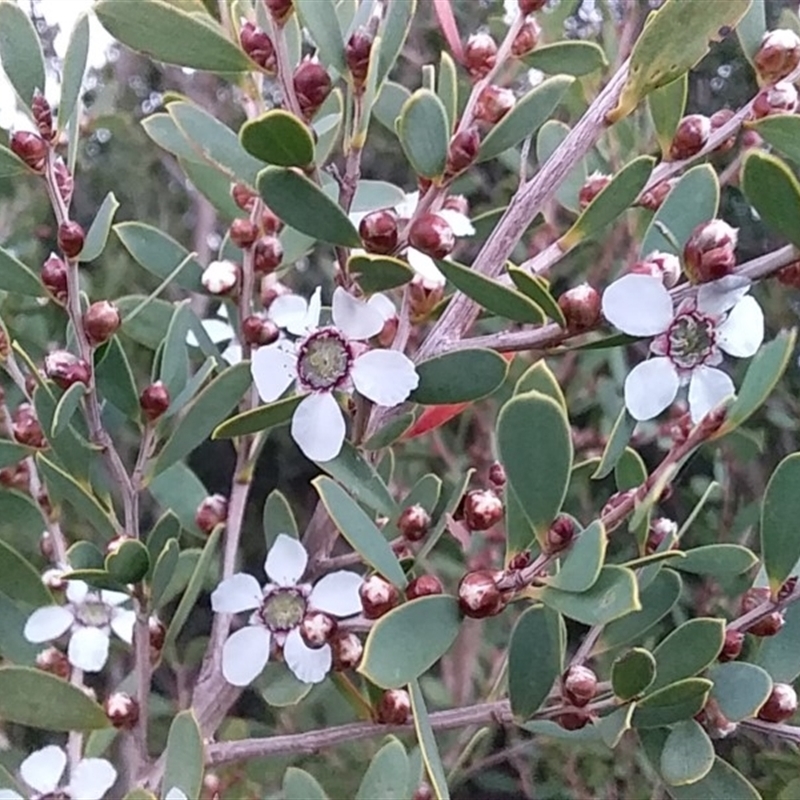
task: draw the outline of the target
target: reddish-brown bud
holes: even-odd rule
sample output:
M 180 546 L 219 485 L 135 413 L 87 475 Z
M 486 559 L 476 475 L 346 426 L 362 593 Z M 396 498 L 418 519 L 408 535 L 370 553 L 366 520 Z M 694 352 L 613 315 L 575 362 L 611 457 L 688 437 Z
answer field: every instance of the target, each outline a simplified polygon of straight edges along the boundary
M 231 196 L 237 206 L 244 211 L 251 212 L 257 200 L 257 194 L 243 183 L 234 183 L 231 188 Z
M 478 98 L 475 109 L 475 118 L 493 125 L 500 121 L 516 104 L 516 97 L 511 89 L 490 85 L 483 90 Z
M 363 644 L 357 635 L 351 631 L 339 631 L 332 638 L 330 642 L 332 653 L 332 666 L 335 671 L 344 671 L 357 668 L 360 663 L 363 653 Z
M 56 350 L 46 356 L 44 361 L 45 373 L 56 385 L 65 390 L 77 383 L 89 384 L 91 376 L 91 371 L 87 362 L 66 350 Z
M 744 640 L 744 633 L 736 630 L 726 630 L 722 649 L 718 657 L 720 661 L 725 662 L 731 661 L 737 659 L 741 653 Z
M 747 628 L 746 632 L 759 637 L 767 637 L 777 634 L 784 625 L 784 617 L 782 611 L 771 611 Z M 741 613 L 746 614 L 754 610 L 763 604 L 771 600 L 770 590 L 765 587 L 752 587 L 743 594 L 740 604 Z
M 536 47 L 539 41 L 541 33 L 541 29 L 538 23 L 533 18 L 525 21 L 512 42 L 511 55 L 517 58 L 521 58 L 533 51 Z
M 38 130 L 43 139 L 50 141 L 54 140 L 55 131 L 53 125 L 52 109 L 49 103 L 38 88 L 34 93 L 31 104 L 31 111 Z
M 261 68 L 273 74 L 277 68 L 277 60 L 273 44 L 267 33 L 249 22 L 245 22 L 240 31 L 240 44 L 245 53 Z
M 468 528 L 473 531 L 482 531 L 487 530 L 500 521 L 505 513 L 502 500 L 491 488 L 481 490 L 472 490 L 465 495 L 463 502 L 463 519 Z
M 258 315 L 251 315 L 242 320 L 242 339 L 248 344 L 255 346 L 259 346 L 272 344 L 279 338 L 280 332 L 278 326 L 270 320 Z
M 796 111 L 798 103 L 798 94 L 794 85 L 788 82 L 780 82 L 772 86 L 765 87 L 759 91 L 752 104 L 752 114 L 755 119 L 760 119 L 770 115 L 783 114 L 792 114 Z
M 446 172 L 450 175 L 456 175 L 469 167 L 477 158 L 480 147 L 480 132 L 477 126 L 470 126 L 454 135 L 450 140 L 447 158 Z
M 425 537 L 428 532 L 430 526 L 431 520 L 430 516 L 423 506 L 418 504 L 407 507 L 403 510 L 398 519 L 397 526 L 401 534 L 408 540 L 414 542 L 419 541 Z
M 363 217 L 359 225 L 359 233 L 364 247 L 368 252 L 385 255 L 394 251 L 398 242 L 398 222 L 397 215 L 392 209 L 385 209 L 372 212 Z
M 778 601 L 783 602 L 793 595 L 796 589 L 798 581 L 798 576 L 792 576 L 783 583 L 779 589 L 777 596 Z
M 676 522 L 668 518 L 663 517 L 652 520 L 648 533 L 645 548 L 646 554 L 651 554 L 658 552 L 665 539 L 669 538 L 672 542 L 678 531 L 678 527 Z
M 428 213 L 422 215 L 411 224 L 408 234 L 409 244 L 414 248 L 434 258 L 442 259 L 451 253 L 455 246 L 456 241 L 455 236 L 448 222 L 440 216 L 434 213 Z
M 364 617 L 368 619 L 378 619 L 399 604 L 400 596 L 396 587 L 379 575 L 373 574 L 362 583 L 359 590 Z
M 68 296 L 68 290 L 67 267 L 66 263 L 54 253 L 53 252 L 43 264 L 40 272 L 40 276 L 43 284 L 50 294 L 60 303 L 65 303 Z
M 465 616 L 480 619 L 498 614 L 505 606 L 506 600 L 503 594 L 497 586 L 497 580 L 500 574 L 489 570 L 478 570 L 464 574 L 460 582 L 457 593 L 460 609 Z
M 756 131 L 751 129 L 745 129 L 742 134 L 741 146 L 744 151 L 753 148 L 760 148 L 764 143 L 763 137 Z
M 699 153 L 707 143 L 711 130 L 711 123 L 708 117 L 700 114 L 693 114 L 685 117 L 679 123 L 670 146 L 669 155 L 669 160 L 674 161 L 687 159 Z
M 765 33 L 759 48 L 754 57 L 754 64 L 760 77 L 764 82 L 773 83 L 786 77 L 800 65 L 800 37 L 790 29 L 777 29 Z
M 727 124 L 734 117 L 734 111 L 727 108 L 719 110 L 710 116 L 710 121 L 712 134 Z M 717 154 L 721 154 L 729 151 L 735 146 L 736 140 L 736 132 L 735 132 L 715 148 L 713 152 Z
M 68 259 L 72 260 L 78 257 L 83 248 L 85 240 L 85 233 L 82 226 L 78 223 L 74 221 L 65 221 L 59 225 L 57 237 L 58 245 L 60 249 Z
M 260 290 L 260 297 L 263 308 L 268 310 L 275 298 L 293 293 L 286 285 L 275 279 L 274 275 L 267 275 L 262 278 Z
M 376 712 L 376 721 L 383 724 L 392 725 L 402 725 L 407 723 L 411 717 L 411 704 L 410 697 L 407 691 L 400 689 L 392 689 L 384 692 L 379 702 Z
M 399 325 L 399 320 L 395 312 L 385 319 L 383 327 L 377 337 L 377 341 L 381 347 L 389 348 L 394 341 Z
M 149 650 L 150 661 L 153 665 L 159 663 L 166 639 L 166 627 L 157 616 L 153 615 L 148 618 Z
M 264 4 L 275 22 L 281 25 L 286 21 L 293 11 L 293 0 L 264 0 Z
M 112 726 L 118 729 L 132 730 L 138 722 L 140 713 L 139 705 L 137 701 L 125 692 L 116 692 L 108 696 L 104 704 L 104 710 Z
M 483 78 L 496 66 L 497 44 L 489 33 L 478 33 L 470 36 L 464 47 L 463 63 L 473 80 L 478 80 Z
M 565 701 L 577 707 L 582 707 L 588 704 L 595 696 L 597 692 L 597 677 L 592 670 L 582 665 L 572 665 L 562 677 L 562 696 Z
M 66 654 L 54 647 L 48 647 L 37 654 L 35 664 L 38 669 L 56 676 L 64 680 L 69 680 L 72 667 Z
M 508 570 L 517 571 L 525 568 L 531 564 L 531 554 L 529 550 L 525 550 L 514 555 L 508 562 Z
M 489 480 L 495 487 L 500 488 L 504 487 L 507 481 L 507 477 L 506 472 L 503 466 L 500 462 L 496 461 L 489 467 L 488 478 Z
M 792 263 L 784 267 L 778 272 L 776 276 L 779 282 L 787 286 L 800 289 L 800 260 Z
M 67 206 L 69 206 L 74 190 L 74 180 L 72 175 L 62 158 L 58 157 L 53 164 L 53 172 L 57 188 L 62 199 Z
M 722 712 L 718 704 L 714 698 L 709 697 L 703 709 L 695 716 L 695 720 L 701 724 L 708 732 L 712 738 L 725 738 L 735 732 L 737 728 L 737 723 L 730 721 Z
M 373 38 L 365 28 L 361 27 L 352 34 L 345 45 L 345 61 L 352 77 L 355 86 L 358 90 L 363 86 L 367 76 L 373 42 Z
M 441 594 L 443 593 L 443 587 L 440 581 L 436 576 L 428 574 L 419 576 L 411 581 L 406 588 L 406 596 L 409 601 L 420 597 Z
M 581 209 L 585 209 L 594 199 L 611 181 L 611 176 L 597 171 L 590 175 L 579 191 L 579 205 Z
M 40 173 L 44 171 L 48 153 L 48 143 L 37 134 L 27 131 L 17 131 L 10 136 L 9 147 L 15 155 L 33 170 Z
M 145 417 L 148 421 L 153 422 L 160 418 L 169 408 L 171 400 L 169 393 L 165 385 L 162 381 L 156 381 L 145 388 L 140 395 L 139 400 L 140 407 Z
M 546 4 L 548 0 L 517 0 L 519 9 L 522 14 L 525 15 L 531 14 L 542 9 Z
M 552 523 L 547 531 L 545 544 L 547 553 L 551 555 L 558 553 L 570 546 L 577 532 L 575 523 L 572 518 L 564 514 L 560 514 Z
M 21 403 L 12 414 L 12 436 L 19 443 L 31 447 L 40 449 L 47 445 L 45 437 L 32 406 L 28 403 Z
M 217 295 L 225 295 L 233 293 L 239 284 L 240 276 L 240 270 L 239 266 L 230 261 L 224 260 L 217 260 L 210 263 L 203 272 L 201 276 L 201 282 L 203 286 L 210 294 Z
M 558 304 L 565 318 L 569 330 L 575 332 L 585 331 L 591 329 L 600 321 L 601 313 L 601 298 L 599 293 L 587 283 L 583 283 L 561 294 L 558 299 Z
M 46 569 L 42 576 L 42 582 L 50 591 L 59 592 L 66 590 L 67 582 L 64 577 L 65 573 L 63 569 L 57 568 Z
M 259 233 L 258 226 L 249 219 L 240 219 L 233 220 L 228 231 L 231 242 L 238 247 L 244 249 L 249 247 L 257 240 Z
M 791 718 L 797 710 L 798 701 L 796 692 L 791 685 L 784 683 L 775 683 L 767 700 L 758 712 L 758 718 L 765 721 L 775 723 L 781 723 Z
M 273 235 L 266 235 L 259 238 L 255 243 L 253 249 L 253 269 L 256 274 L 263 275 L 269 274 L 275 270 L 280 264 L 283 258 L 283 248 L 281 243 L 277 236 Z
M 592 720 L 594 715 L 590 712 L 582 711 L 570 711 L 562 713 L 555 717 L 555 721 L 558 725 L 566 730 L 572 731 L 582 729 Z
M 195 516 L 195 522 L 198 528 L 205 534 L 210 534 L 217 526 L 226 522 L 228 513 L 228 499 L 223 495 L 219 494 L 215 494 L 206 497 L 197 508 Z
M 419 785 L 412 796 L 411 800 L 433 800 L 434 796 L 432 789 L 428 783 L 423 782 L 423 783 Z
M 107 341 L 114 335 L 121 325 L 121 317 L 118 307 L 113 303 L 103 300 L 91 304 L 85 313 L 83 319 L 84 331 L 90 344 L 96 346 Z
M 262 232 L 266 236 L 276 235 L 283 227 L 283 221 L 269 208 L 265 205 L 263 205 L 260 218 L 260 224 Z
M 314 611 L 306 614 L 300 624 L 300 633 L 307 646 L 313 649 L 318 649 L 328 642 L 336 632 L 338 627 L 336 620 L 327 614 L 318 611 Z
M 717 280 L 732 272 L 736 264 L 735 250 L 738 238 L 738 229 L 733 228 L 721 219 L 714 219 L 696 226 L 686 243 L 684 249 L 684 267 L 689 281 L 696 284 Z
M 416 275 L 408 285 L 410 311 L 412 322 L 418 322 L 424 320 L 442 300 L 444 295 L 444 284 L 431 282 L 420 275 Z
M 311 119 L 331 92 L 332 86 L 330 76 L 322 65 L 315 61 L 306 59 L 295 70 L 292 78 L 294 88 L 300 108 L 306 119 Z
M 658 278 L 666 288 L 672 288 L 680 278 L 681 272 L 680 260 L 673 254 L 654 251 L 640 261 L 635 262 L 628 272 L 635 274 L 641 274 Z
M 675 185 L 676 179 L 668 179 L 660 182 L 651 188 L 643 192 L 638 199 L 638 205 L 651 211 L 657 211 L 661 206 L 669 193 Z

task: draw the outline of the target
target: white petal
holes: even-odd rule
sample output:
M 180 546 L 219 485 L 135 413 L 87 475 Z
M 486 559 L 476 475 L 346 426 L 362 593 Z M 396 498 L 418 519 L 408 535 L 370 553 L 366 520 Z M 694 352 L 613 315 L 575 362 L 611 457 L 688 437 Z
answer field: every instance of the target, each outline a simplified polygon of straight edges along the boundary
M 166 793 L 165 800 L 188 800 L 187 796 L 182 790 L 177 787 L 171 787 Z
M 24 800 L 24 798 L 14 790 L 6 789 L 0 789 L 0 800 Z
M 413 248 L 408 248 L 406 255 L 406 260 L 411 268 L 426 281 L 435 286 L 444 286 L 446 281 L 444 276 L 431 258 L 420 251 Z
M 241 362 L 243 353 L 241 345 L 237 343 L 231 342 L 221 354 L 221 358 L 227 363 L 232 366 Z
M 237 686 L 247 686 L 261 673 L 268 660 L 271 641 L 271 634 L 265 627 L 249 625 L 232 634 L 226 641 L 223 647 L 222 662 L 222 671 L 225 678 L 230 684 Z
M 114 767 L 107 760 L 100 758 L 88 758 L 80 761 L 72 771 L 69 787 L 72 796 L 84 800 L 100 800 L 116 781 L 117 773 Z
M 294 628 L 287 636 L 283 650 L 285 662 L 297 678 L 304 683 L 318 683 L 324 680 L 331 668 L 332 658 L 331 648 L 328 644 L 316 649 L 309 648 L 303 641 L 298 628 Z
M 280 586 L 288 587 L 296 585 L 302 577 L 306 569 L 308 561 L 308 554 L 302 544 L 296 539 L 282 533 L 277 536 L 267 555 L 264 567 L 269 579 Z
M 89 586 L 83 581 L 77 580 L 67 581 L 66 595 L 67 599 L 70 603 L 79 604 L 83 602 L 89 593 Z
M 404 218 L 410 218 L 414 213 L 419 202 L 419 191 L 417 191 L 406 193 L 403 201 L 396 206 L 395 205 L 395 210 L 399 217 Z
M 24 636 L 29 642 L 40 643 L 56 639 L 65 633 L 75 620 L 71 611 L 66 607 L 53 605 L 36 609 L 27 620 L 24 629 Z
M 313 330 L 319 326 L 321 310 L 321 287 L 317 287 L 309 301 L 308 309 L 305 320 L 305 327 L 307 331 Z
M 394 303 L 384 294 L 378 293 L 371 296 L 367 302 L 368 306 L 374 308 L 381 316 L 384 321 L 396 316 L 397 312 Z
M 345 437 L 345 422 L 342 412 L 332 394 L 328 393 L 309 394 L 301 401 L 293 415 L 291 425 L 291 436 L 309 460 L 322 462 L 331 460 L 339 454 Z
M 680 383 L 679 377 L 669 358 L 657 357 L 638 364 L 626 378 L 624 390 L 626 407 L 634 418 L 641 421 L 651 419 L 659 414 L 672 403 L 676 396 Z
M 733 382 L 729 376 L 721 370 L 710 367 L 702 366 L 694 368 L 690 382 L 688 397 L 692 421 L 696 423 L 726 398 L 735 394 L 735 388 Z
M 306 331 L 304 327 L 308 309 L 308 303 L 302 296 L 294 294 L 288 294 L 277 297 L 271 304 L 269 308 L 269 317 L 278 327 L 283 328 L 296 335 L 303 335 Z
M 112 614 L 110 626 L 116 636 L 129 645 L 133 643 L 133 630 L 136 618 L 135 612 L 128 609 L 115 609 Z
M 245 573 L 236 573 L 221 582 L 212 593 L 211 598 L 212 610 L 218 613 L 228 613 L 233 614 L 248 610 L 256 609 L 260 606 L 262 598 L 262 589 L 255 577 Z
M 733 356 L 740 357 L 751 357 L 757 352 L 763 341 L 764 335 L 764 319 L 763 312 L 755 298 L 746 295 L 733 308 L 727 318 L 718 329 L 718 344 L 726 352 Z
M 357 340 L 366 340 L 380 332 L 384 324 L 384 318 L 376 308 L 361 300 L 354 297 L 341 287 L 337 287 L 333 293 L 332 304 L 332 316 L 334 325 L 350 338 Z
M 63 749 L 52 744 L 32 753 L 20 764 L 20 773 L 23 780 L 30 787 L 38 792 L 45 793 L 53 792 L 58 786 L 67 764 L 67 757 Z
M 602 295 L 602 307 L 605 318 L 620 330 L 631 335 L 644 336 L 656 335 L 665 331 L 673 319 L 673 305 L 671 297 L 659 278 L 636 274 L 629 274 L 612 283 Z
M 403 402 L 418 385 L 419 379 L 413 362 L 402 353 L 396 350 L 371 350 L 355 359 L 351 372 L 352 380 L 358 392 L 381 406 L 391 407 Z
M 107 660 L 109 647 L 109 636 L 107 632 L 101 629 L 93 627 L 84 627 L 74 632 L 70 638 L 68 649 L 68 659 L 72 665 L 87 672 L 98 672 L 102 670 Z
M 296 357 L 282 346 L 277 344 L 257 348 L 252 356 L 251 367 L 251 373 L 260 397 L 265 402 L 269 403 L 278 399 L 296 378 Z
M 750 280 L 742 276 L 734 275 L 729 275 L 715 281 L 703 284 L 699 287 L 697 295 L 697 306 L 699 310 L 711 314 L 721 314 L 735 306 L 749 291 L 751 284 Z
M 460 237 L 471 236 L 475 234 L 475 229 L 468 217 L 452 209 L 445 208 L 436 212 L 436 215 L 446 221 L 456 237 Z
M 314 609 L 328 613 L 338 617 L 345 617 L 360 613 L 362 608 L 359 589 L 363 582 L 362 577 L 354 572 L 342 570 L 330 573 L 319 580 L 314 586 L 309 598 L 309 606 Z
M 100 595 L 101 602 L 102 602 L 110 606 L 118 606 L 125 602 L 130 600 L 130 595 L 126 594 L 128 593 L 109 590 L 101 590 Z
M 216 319 L 208 319 L 201 322 L 203 328 L 212 342 L 217 344 L 234 338 L 234 333 L 230 325 L 227 321 Z M 186 337 L 186 344 L 197 347 L 200 343 L 192 330 L 188 330 Z

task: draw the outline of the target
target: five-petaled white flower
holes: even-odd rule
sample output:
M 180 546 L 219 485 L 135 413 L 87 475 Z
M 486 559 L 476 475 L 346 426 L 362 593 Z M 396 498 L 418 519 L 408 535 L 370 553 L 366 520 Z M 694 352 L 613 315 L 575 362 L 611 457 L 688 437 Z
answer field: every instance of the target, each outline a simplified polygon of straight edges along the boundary
M 108 657 L 110 631 L 127 643 L 131 645 L 135 618 L 135 612 L 120 606 L 131 598 L 125 593 L 104 590 L 100 591 L 92 590 L 81 580 L 69 580 L 66 589 L 67 604 L 39 607 L 29 617 L 24 628 L 24 636 L 30 642 L 41 643 L 57 639 L 68 631 L 71 631 L 68 649 L 68 659 L 73 666 L 86 672 L 98 672 L 103 669 Z
M 764 322 L 762 310 L 754 298 L 746 295 L 750 287 L 749 280 L 734 276 L 701 285 L 695 295 L 684 300 L 675 309 L 671 296 L 659 278 L 637 274 L 629 274 L 611 284 L 603 294 L 603 315 L 622 332 L 637 336 L 655 336 L 649 347 L 655 357 L 637 365 L 626 378 L 624 390 L 626 407 L 636 420 L 648 420 L 658 415 L 673 402 L 681 386 L 688 383 L 688 399 L 692 420 L 696 422 L 736 390 L 731 378 L 716 367 L 722 362 L 722 352 L 738 357 L 752 357 L 763 342 Z
M 305 644 L 299 627 L 307 613 L 314 611 L 341 618 L 355 615 L 361 611 L 359 591 L 362 579 L 358 574 L 348 571 L 331 572 L 313 585 L 299 583 L 306 569 L 308 558 L 305 548 L 296 540 L 285 534 L 280 534 L 268 552 L 264 568 L 270 582 L 262 587 L 251 574 L 237 573 L 221 582 L 211 595 L 212 607 L 215 612 L 232 614 L 252 610 L 248 624 L 231 635 L 223 646 L 222 669 L 225 679 L 235 686 L 247 686 L 261 673 L 268 660 L 273 643 L 282 647 L 285 662 L 298 679 L 306 683 L 320 683 L 331 669 L 332 653 L 329 643 L 313 649 Z
M 238 364 L 242 359 L 242 346 L 237 342 L 236 334 L 231 325 L 229 320 L 227 307 L 222 303 L 217 312 L 217 317 L 202 320 L 201 324 L 213 344 L 218 345 L 224 342 L 228 343 L 225 349 L 221 354 L 221 358 L 230 365 Z M 199 347 L 199 341 L 191 328 L 186 334 L 186 344 L 195 347 Z
M 101 800 L 116 781 L 117 775 L 115 768 L 105 759 L 97 758 L 82 759 L 71 769 L 69 783 L 65 786 L 59 786 L 67 765 L 67 757 L 63 749 L 52 744 L 32 753 L 20 764 L 20 774 L 25 784 L 35 792 L 30 798 L 45 798 L 50 797 L 65 798 L 69 800 Z M 0 800 L 25 800 L 18 792 L 8 789 L 0 789 Z
M 270 309 L 270 315 L 277 325 L 300 338 L 295 344 L 285 339 L 257 349 L 252 357 L 251 372 L 261 399 L 267 403 L 277 400 L 294 381 L 306 396 L 295 409 L 291 425 L 291 435 L 307 457 L 316 461 L 328 461 L 339 455 L 345 436 L 345 420 L 333 392 L 351 390 L 352 386 L 362 395 L 380 405 L 391 407 L 403 402 L 417 386 L 419 379 L 413 362 L 397 350 L 367 349 L 360 343 L 381 332 L 386 318 L 386 298 L 373 297 L 367 302 L 356 299 L 339 286 L 334 292 L 332 302 L 332 326 L 318 327 L 321 308 L 320 289 L 315 290 L 309 303 L 296 294 L 277 297 Z

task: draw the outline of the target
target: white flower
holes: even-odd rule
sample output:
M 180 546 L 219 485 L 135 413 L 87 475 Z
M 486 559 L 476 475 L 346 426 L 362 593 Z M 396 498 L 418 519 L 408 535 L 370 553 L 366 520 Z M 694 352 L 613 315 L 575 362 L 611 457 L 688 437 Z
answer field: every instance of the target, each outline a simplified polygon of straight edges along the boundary
M 374 297 L 367 302 L 356 299 L 340 287 L 334 291 L 332 303 L 333 326 L 318 327 L 321 307 L 320 288 L 315 291 L 309 303 L 297 295 L 288 295 L 277 298 L 269 310 L 274 323 L 301 338 L 294 344 L 284 340 L 257 349 L 252 357 L 251 372 L 261 399 L 268 403 L 276 401 L 294 381 L 306 396 L 295 409 L 291 425 L 291 435 L 307 457 L 316 461 L 327 461 L 337 457 L 345 437 L 345 420 L 333 393 L 337 391 L 349 391 L 353 386 L 362 395 L 380 405 L 391 407 L 403 402 L 417 386 L 419 379 L 413 362 L 397 350 L 365 349 L 359 344 L 382 331 L 387 311 L 385 302 Z
M 260 674 L 267 662 L 273 642 L 282 647 L 285 662 L 299 680 L 306 683 L 317 683 L 323 681 L 331 667 L 332 653 L 329 643 L 313 650 L 306 645 L 298 628 L 306 614 L 314 610 L 339 618 L 355 615 L 362 610 L 358 591 L 363 579 L 354 572 L 340 571 L 329 573 L 313 586 L 299 583 L 309 560 L 305 549 L 297 540 L 280 533 L 267 555 L 264 570 L 270 582 L 262 587 L 251 574 L 237 573 L 222 581 L 210 596 L 214 612 L 232 614 L 252 610 L 248 624 L 231 635 L 223 646 L 222 669 L 225 679 L 234 686 L 246 686 Z
M 180 788 L 176 787 L 171 787 L 166 793 L 165 800 L 188 800 L 187 796 Z
M 201 275 L 201 282 L 203 286 L 210 294 L 217 295 L 226 294 L 232 290 L 236 285 L 239 279 L 239 268 L 232 262 L 225 260 L 218 260 L 210 262 Z
M 638 274 L 629 274 L 611 284 L 603 295 L 603 315 L 622 332 L 637 336 L 655 336 L 649 347 L 655 357 L 636 366 L 627 377 L 624 390 L 626 406 L 636 420 L 648 420 L 658 415 L 673 402 L 681 385 L 689 383 L 688 398 L 692 420 L 696 422 L 736 390 L 728 374 L 716 368 L 722 361 L 722 351 L 737 357 L 752 357 L 763 342 L 764 323 L 762 310 L 755 299 L 746 295 L 750 287 L 749 281 L 733 275 L 699 286 L 696 296 L 686 299 L 675 309 L 670 295 L 659 278 Z
M 30 797 L 66 797 L 72 800 L 101 800 L 117 779 L 116 769 L 106 760 L 99 758 L 82 759 L 71 771 L 69 783 L 65 786 L 59 786 L 67 764 L 67 757 L 63 749 L 52 744 L 32 753 L 20 764 L 20 773 L 23 780 L 36 794 Z M 13 790 L 1 789 L 0 800 L 25 800 L 20 794 Z
M 216 346 L 227 341 L 227 346 L 220 357 L 230 365 L 238 364 L 242 359 L 242 346 L 237 342 L 236 334 L 230 324 L 227 307 L 223 304 L 218 308 L 217 317 L 203 320 L 201 324 L 209 338 Z M 191 328 L 186 335 L 186 344 L 195 347 L 199 347 L 199 341 Z
M 516 18 L 519 13 L 519 9 L 518 0 L 503 0 L 503 8 L 504 12 L 503 17 L 503 21 L 506 25 L 510 25 Z
M 119 607 L 130 598 L 127 594 L 119 592 L 90 590 L 87 584 L 78 580 L 67 581 L 66 595 L 68 602 L 64 605 L 45 606 L 34 611 L 25 623 L 24 636 L 31 643 L 41 643 L 54 640 L 69 631 L 68 659 L 73 666 L 86 672 L 99 672 L 104 666 L 108 656 L 110 632 L 112 631 L 126 643 L 131 644 L 135 617 L 134 611 Z

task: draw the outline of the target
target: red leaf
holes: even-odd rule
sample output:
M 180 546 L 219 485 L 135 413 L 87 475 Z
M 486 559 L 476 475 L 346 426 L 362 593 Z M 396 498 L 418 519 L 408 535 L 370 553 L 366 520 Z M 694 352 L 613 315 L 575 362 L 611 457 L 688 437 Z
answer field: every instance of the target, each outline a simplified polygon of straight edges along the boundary
M 458 63 L 463 63 L 463 48 L 461 39 L 451 5 L 451 0 L 433 0 L 433 4 L 440 27 L 455 59 Z
M 443 425 L 459 414 L 468 407 L 469 403 L 460 403 L 456 404 L 431 406 L 425 409 L 408 431 L 403 435 L 402 439 L 410 439 L 424 434 Z

